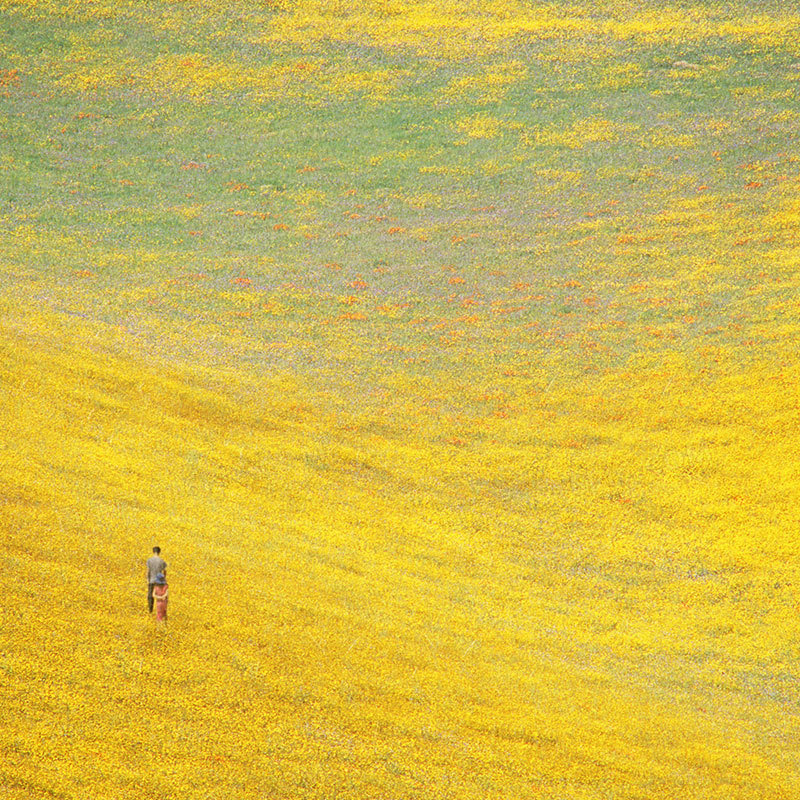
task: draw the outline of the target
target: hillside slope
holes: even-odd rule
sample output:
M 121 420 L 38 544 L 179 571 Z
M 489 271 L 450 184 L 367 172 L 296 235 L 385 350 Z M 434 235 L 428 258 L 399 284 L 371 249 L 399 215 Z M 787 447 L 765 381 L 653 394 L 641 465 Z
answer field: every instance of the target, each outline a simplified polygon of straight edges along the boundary
M 534 3 L 523 0 L 264 0 L 113 3 L 104 0 L 0 0 L 0 553 L 0 797 L 123 800 L 542 798 L 546 800 L 793 800 L 800 795 L 798 623 L 800 256 L 800 18 L 778 1 Z M 169 562 L 170 620 L 164 631 L 145 612 L 144 561 L 156 543 Z
M 3 324 L 3 533 L 8 592 L 3 607 L 3 780 L 22 797 L 74 797 L 99 792 L 108 797 L 392 797 L 601 797 L 606 789 L 616 796 L 789 797 L 799 777 L 790 743 L 798 725 L 786 711 L 797 701 L 794 660 L 798 631 L 792 537 L 757 513 L 762 502 L 796 509 L 785 479 L 791 464 L 777 451 L 797 429 L 797 413 L 753 382 L 742 395 L 771 413 L 769 440 L 723 412 L 701 424 L 683 422 L 679 391 L 654 419 L 644 410 L 632 430 L 616 413 L 606 414 L 602 441 L 555 444 L 571 425 L 555 416 L 535 427 L 541 439 L 521 444 L 519 428 L 499 419 L 486 452 L 432 441 L 409 421 L 376 427 L 375 421 L 313 405 L 297 386 L 176 368 L 122 354 L 109 331 L 31 314 L 20 325 Z M 158 631 L 144 609 L 143 560 L 156 541 L 165 550 L 172 594 L 169 629 Z M 590 412 L 578 388 L 557 400 L 567 417 Z M 636 399 L 636 382 L 609 381 L 619 390 L 606 401 L 622 406 Z M 680 435 L 686 449 L 678 465 L 665 460 L 660 443 Z M 716 479 L 702 464 L 726 466 L 725 491 L 714 497 Z M 687 470 L 678 499 L 662 488 Z M 714 518 L 725 515 L 725 541 L 713 541 Z M 689 438 L 706 435 L 702 455 L 691 456 Z M 636 474 L 655 480 L 653 459 L 661 459 L 660 491 Z M 738 462 L 759 440 L 761 461 Z M 521 503 L 522 481 L 543 487 Z

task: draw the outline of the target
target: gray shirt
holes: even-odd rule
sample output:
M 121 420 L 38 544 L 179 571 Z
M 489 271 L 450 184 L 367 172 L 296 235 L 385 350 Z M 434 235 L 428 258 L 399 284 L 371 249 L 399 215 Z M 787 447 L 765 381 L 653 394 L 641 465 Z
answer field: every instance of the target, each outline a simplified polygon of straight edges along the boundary
M 155 583 L 156 578 L 159 573 L 165 572 L 167 565 L 165 561 L 158 555 L 154 555 L 149 558 L 146 563 L 147 569 L 147 578 L 149 584 Z

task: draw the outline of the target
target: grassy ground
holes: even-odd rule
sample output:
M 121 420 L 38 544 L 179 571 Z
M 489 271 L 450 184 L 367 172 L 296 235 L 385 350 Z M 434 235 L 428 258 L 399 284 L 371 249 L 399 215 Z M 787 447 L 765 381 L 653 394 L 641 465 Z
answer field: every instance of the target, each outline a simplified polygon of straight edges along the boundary
M 0 381 L 0 492 L 5 590 L 0 631 L 0 798 L 211 798 L 793 798 L 800 792 L 798 674 L 798 280 L 800 221 L 798 153 L 799 19 L 775 3 L 592 4 L 275 2 L 115 4 L 0 1 Z M 143 561 L 157 542 L 169 563 L 171 598 L 169 630 L 156 629 L 144 610 Z

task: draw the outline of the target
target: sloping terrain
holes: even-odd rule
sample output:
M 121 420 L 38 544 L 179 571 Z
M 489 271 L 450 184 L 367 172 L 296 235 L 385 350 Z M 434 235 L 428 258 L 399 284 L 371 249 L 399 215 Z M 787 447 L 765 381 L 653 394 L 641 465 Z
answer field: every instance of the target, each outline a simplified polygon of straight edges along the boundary
M 799 381 L 797 301 L 800 242 L 797 17 L 775 4 L 593 4 L 591 10 L 523 3 L 147 3 L 0 2 L 0 99 L 4 116 L 0 162 L 0 489 L 3 572 L 0 641 L 0 798 L 570 798 L 794 798 L 800 791 L 798 692 Z M 167 629 L 146 615 L 144 560 L 157 543 L 168 561 L 171 598 Z

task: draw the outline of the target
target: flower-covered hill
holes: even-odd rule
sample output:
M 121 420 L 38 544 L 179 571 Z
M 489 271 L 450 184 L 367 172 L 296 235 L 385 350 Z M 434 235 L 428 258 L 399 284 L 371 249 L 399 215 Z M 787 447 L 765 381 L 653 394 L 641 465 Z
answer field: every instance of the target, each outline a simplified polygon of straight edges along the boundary
M 4 575 L 0 622 L 0 797 L 135 800 L 234 798 L 529 798 L 591 800 L 685 797 L 756 800 L 800 795 L 800 766 L 791 744 L 798 738 L 798 342 L 797 301 L 800 237 L 797 15 L 776 3 L 590 4 L 499 2 L 90 2 L 82 0 L 0 0 L 0 529 Z M 157 543 L 169 565 L 169 621 L 163 630 L 146 613 L 144 560 Z

